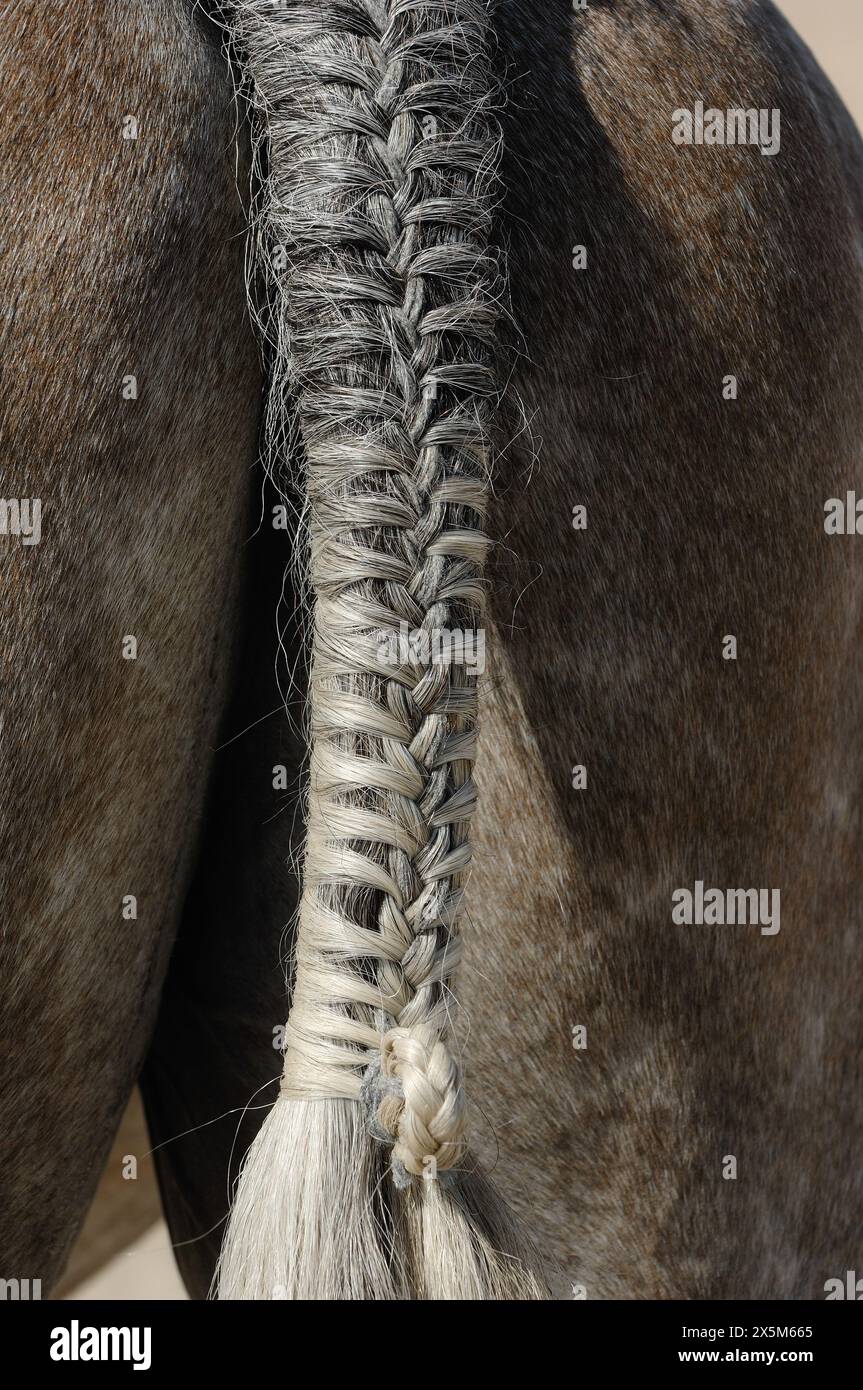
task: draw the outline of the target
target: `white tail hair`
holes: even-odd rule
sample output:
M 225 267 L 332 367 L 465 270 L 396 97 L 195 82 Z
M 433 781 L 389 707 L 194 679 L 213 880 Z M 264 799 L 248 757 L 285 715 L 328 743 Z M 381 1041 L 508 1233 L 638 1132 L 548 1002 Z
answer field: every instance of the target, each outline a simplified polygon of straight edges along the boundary
M 284 439 L 287 391 L 293 396 L 306 465 L 314 616 L 310 691 L 311 753 L 308 833 L 282 1089 L 244 1163 L 219 1265 L 219 1297 L 230 1299 L 533 1299 L 547 1294 L 505 1208 L 467 1152 L 465 1092 L 451 1034 L 451 979 L 459 958 L 459 928 L 475 793 L 472 778 L 477 700 L 475 672 L 427 639 L 432 632 L 472 632 L 481 620 L 491 428 L 496 398 L 494 343 L 499 274 L 489 243 L 498 153 L 485 0 L 225 0 L 224 17 L 265 159 L 258 236 L 268 280 L 275 372 L 269 403 L 269 438 Z

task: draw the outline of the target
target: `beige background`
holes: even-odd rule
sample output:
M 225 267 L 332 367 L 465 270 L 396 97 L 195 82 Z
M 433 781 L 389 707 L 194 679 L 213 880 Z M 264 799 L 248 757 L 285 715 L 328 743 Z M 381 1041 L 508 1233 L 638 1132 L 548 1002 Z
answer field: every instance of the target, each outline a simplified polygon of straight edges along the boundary
M 179 1299 L 185 1297 L 172 1256 L 167 1229 L 161 1221 L 153 1223 L 159 1207 L 151 1162 L 141 1161 L 136 1182 L 124 1182 L 118 1177 L 123 1153 L 143 1155 L 148 1147 L 139 1104 L 136 1099 L 127 1115 L 91 1213 L 75 1251 L 64 1282 L 57 1292 L 58 1297 L 108 1299 Z M 863 121 L 863 0 L 784 0 L 779 6 L 793 23 L 839 91 L 861 128 Z
M 863 0 L 776 0 L 777 4 L 807 43 L 834 84 L 860 127 L 863 126 Z

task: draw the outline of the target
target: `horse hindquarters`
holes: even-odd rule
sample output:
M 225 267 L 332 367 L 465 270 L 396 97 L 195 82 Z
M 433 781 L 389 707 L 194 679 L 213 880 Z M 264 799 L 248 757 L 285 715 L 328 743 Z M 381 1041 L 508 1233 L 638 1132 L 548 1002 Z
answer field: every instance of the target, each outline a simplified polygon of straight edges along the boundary
M 4 157 L 11 189 L 0 271 L 5 308 L 3 420 L 4 497 L 41 503 L 41 538 L 0 535 L 0 640 L 4 669 L 0 844 L 6 921 L 0 991 L 4 1035 L 0 1127 L 3 1140 L 2 1265 L 6 1275 L 55 1281 L 83 1214 L 146 1047 L 184 886 L 231 649 L 258 399 L 256 358 L 245 308 L 240 210 L 235 196 L 230 85 L 217 46 L 181 0 L 133 0 L 120 8 L 100 0 L 66 6 L 58 27 L 35 0 L 20 0 L 0 32 Z
M 527 341 L 513 380 L 541 449 L 535 462 L 516 418 L 498 473 L 492 594 L 493 665 L 483 691 L 477 834 L 464 971 L 467 1077 L 486 1159 L 534 1231 L 565 1292 L 581 1283 L 590 1297 L 818 1297 L 828 1276 L 853 1267 L 862 1201 L 853 1156 L 862 1136 L 859 1100 L 841 1080 L 859 1068 L 855 872 L 859 857 L 859 569 L 852 542 L 823 535 L 822 504 L 854 484 L 863 420 L 860 384 L 859 142 L 833 93 L 771 7 L 621 3 L 545 7 L 542 24 L 522 0 L 497 5 L 500 44 L 516 75 L 505 126 L 505 216 L 514 316 Z M 297 890 L 280 863 L 299 843 L 292 809 L 262 805 L 269 769 L 286 762 L 291 786 L 299 756 L 263 724 L 219 786 L 170 1017 L 180 1029 L 185 998 L 222 1025 L 205 1056 L 163 1031 L 157 1067 L 190 1097 L 206 1095 L 195 1124 L 248 1099 L 279 1067 L 268 1045 L 285 1012 L 276 944 Z M 178 1237 L 200 1236 L 224 1217 L 231 1133 L 208 1145 L 204 1131 L 167 1148 Z M 782 150 L 678 148 L 671 117 L 705 83 L 711 100 L 782 110 Z M 672 894 L 697 883 L 782 891 L 781 930 L 674 923 Z M 232 861 L 244 798 L 270 826 Z M 243 684 L 263 692 L 272 654 L 262 647 Z M 218 1241 L 189 1270 L 197 1292 L 205 1292 Z M 161 1138 L 176 1133 L 179 1111 L 165 1104 Z M 587 506 L 587 531 L 571 527 L 576 504 Z M 572 266 L 576 246 L 588 248 L 588 270 Z M 587 789 L 573 787 L 573 766 L 586 767 Z M 737 661 L 722 656 L 727 636 L 737 637 Z
M 562 1291 L 581 1284 L 591 1297 L 821 1298 L 826 1279 L 855 1267 L 863 1201 L 857 1160 L 863 1135 L 860 1076 L 861 639 L 859 539 L 824 534 L 824 502 L 861 486 L 863 289 L 859 258 L 863 161 L 857 132 L 810 56 L 770 5 L 704 7 L 687 1 L 669 6 L 620 3 L 550 20 L 541 40 L 521 4 L 503 5 L 506 43 L 529 48 L 506 128 L 514 319 L 525 332 L 528 361 L 513 380 L 541 449 L 535 465 L 519 436 L 502 469 L 494 534 L 507 537 L 492 584 L 495 652 L 482 723 L 479 812 L 465 991 L 472 1090 L 489 1118 L 484 1148 L 560 1270 Z M 699 96 L 716 105 L 781 111 L 781 150 L 674 145 L 671 116 Z M 674 892 L 707 888 L 781 891 L 781 924 L 676 923 Z M 555 157 L 536 169 L 533 157 L 554 131 Z M 587 246 L 587 270 L 572 267 L 576 246 Z M 586 507 L 587 529 L 573 529 L 574 506 Z

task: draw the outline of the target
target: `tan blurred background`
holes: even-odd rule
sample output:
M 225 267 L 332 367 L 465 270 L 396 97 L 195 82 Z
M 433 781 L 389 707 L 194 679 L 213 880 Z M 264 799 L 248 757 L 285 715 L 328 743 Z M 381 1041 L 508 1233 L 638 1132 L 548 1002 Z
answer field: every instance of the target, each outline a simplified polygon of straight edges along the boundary
M 159 1216 L 159 1202 L 151 1159 L 144 1158 L 149 1148 L 140 1102 L 136 1096 L 123 1123 L 94 1203 L 57 1296 L 72 1299 L 181 1299 L 186 1297 L 172 1256 L 168 1231 Z M 782 0 L 779 6 L 801 34 L 840 93 L 859 126 L 863 127 L 863 0 Z M 131 1182 L 122 1178 L 123 1155 L 138 1155 L 138 1177 Z
M 863 0 L 775 0 L 776 5 L 786 16 L 812 50 L 816 58 L 839 92 L 859 127 L 863 129 L 863 21 Z

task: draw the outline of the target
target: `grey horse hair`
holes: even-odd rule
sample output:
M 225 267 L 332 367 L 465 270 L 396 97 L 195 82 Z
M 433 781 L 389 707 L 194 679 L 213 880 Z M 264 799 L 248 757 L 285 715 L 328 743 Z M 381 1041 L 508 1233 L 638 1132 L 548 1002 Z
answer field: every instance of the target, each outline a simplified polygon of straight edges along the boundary
M 312 601 L 308 825 L 292 999 L 280 1095 L 245 1160 L 217 1274 L 221 1299 L 532 1299 L 546 1296 L 532 1256 L 501 1201 L 470 1155 L 464 1081 L 452 1033 L 453 977 L 459 956 L 463 890 L 469 864 L 477 706 L 476 673 L 426 643 L 395 638 L 475 630 L 482 620 L 492 433 L 498 392 L 495 334 L 503 276 L 491 242 L 500 146 L 486 0 L 328 0 L 317 4 L 252 1 L 222 6 L 232 62 L 249 109 L 262 177 L 255 204 L 252 268 L 266 283 L 258 320 L 272 359 L 264 443 L 274 474 L 289 436 L 299 440 L 304 461 L 308 569 Z

